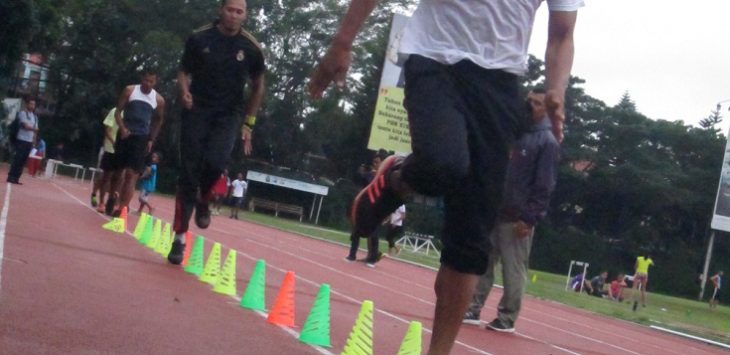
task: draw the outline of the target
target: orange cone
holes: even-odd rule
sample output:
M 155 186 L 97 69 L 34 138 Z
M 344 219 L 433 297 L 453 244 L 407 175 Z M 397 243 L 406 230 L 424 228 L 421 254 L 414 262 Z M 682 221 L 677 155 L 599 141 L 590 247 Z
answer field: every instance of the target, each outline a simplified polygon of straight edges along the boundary
M 288 271 L 285 276 L 283 282 L 276 299 L 273 307 L 269 313 L 268 318 L 268 322 L 274 324 L 292 327 L 294 326 L 295 308 L 294 300 L 295 284 L 295 276 L 293 271 Z
M 123 221 L 124 219 L 124 229 L 126 232 L 127 223 L 128 219 L 127 218 L 127 206 L 123 207 L 120 214 L 120 217 Z
M 183 267 L 187 265 L 187 262 L 190 256 L 192 249 L 193 240 L 192 233 L 188 231 L 185 235 L 185 246 L 183 260 L 182 265 Z

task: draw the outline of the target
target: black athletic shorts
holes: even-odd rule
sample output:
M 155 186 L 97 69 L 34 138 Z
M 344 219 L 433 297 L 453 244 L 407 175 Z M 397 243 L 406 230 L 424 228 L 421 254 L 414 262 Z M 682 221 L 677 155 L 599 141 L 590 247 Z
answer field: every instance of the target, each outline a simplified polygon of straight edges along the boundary
M 115 145 L 115 157 L 117 169 L 130 169 L 139 173 L 143 172 L 145 165 L 145 159 L 147 152 L 148 135 L 129 135 L 126 139 L 118 138 Z
M 104 171 L 112 171 L 118 169 L 116 161 L 116 157 L 115 153 L 104 152 L 100 163 L 100 168 Z
M 443 64 L 422 56 L 411 55 L 404 65 L 405 79 L 405 106 L 408 113 L 413 153 L 404 160 L 401 177 L 417 192 L 429 196 L 444 196 L 444 230 L 441 238 L 444 247 L 441 254 L 441 262 L 459 272 L 473 274 L 482 274 L 486 271 L 490 247 L 488 235 L 495 226 L 501 199 L 510 145 L 528 126 L 527 110 L 520 94 L 517 76 L 500 70 L 488 70 L 466 60 L 450 65 Z

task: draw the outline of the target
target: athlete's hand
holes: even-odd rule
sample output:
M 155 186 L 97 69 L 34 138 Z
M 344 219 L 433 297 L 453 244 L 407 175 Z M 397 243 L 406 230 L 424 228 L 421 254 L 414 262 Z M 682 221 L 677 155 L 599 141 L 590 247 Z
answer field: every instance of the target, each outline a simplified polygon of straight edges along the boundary
M 146 153 L 149 154 L 151 152 L 153 144 L 153 141 L 151 140 L 150 139 L 147 143 L 146 149 Z
M 121 127 L 119 128 L 120 138 L 122 139 L 126 139 L 130 136 L 131 132 L 125 127 Z
M 245 125 L 244 124 L 242 131 L 242 136 L 241 138 L 243 142 L 244 154 L 245 156 L 249 156 L 251 154 L 252 150 L 252 129 Z
M 563 129 L 565 119 L 564 104 L 564 94 L 561 94 L 554 90 L 548 90 L 545 97 L 545 101 L 547 112 L 552 124 L 552 130 L 557 142 L 562 143 L 564 138 Z
M 347 73 L 352 61 L 351 45 L 344 44 L 340 42 L 333 42 L 327 52 L 321 60 L 311 77 L 308 85 L 309 95 L 316 99 L 321 98 L 324 91 L 333 80 L 339 89 L 345 86 Z
M 192 109 L 193 103 L 193 98 L 191 93 L 190 92 L 186 92 L 181 95 L 182 105 L 184 108 L 189 110 Z
M 521 239 L 526 237 L 529 236 L 532 231 L 533 228 L 534 227 L 521 220 L 520 220 L 516 222 L 515 222 L 513 226 L 514 232 L 516 237 Z

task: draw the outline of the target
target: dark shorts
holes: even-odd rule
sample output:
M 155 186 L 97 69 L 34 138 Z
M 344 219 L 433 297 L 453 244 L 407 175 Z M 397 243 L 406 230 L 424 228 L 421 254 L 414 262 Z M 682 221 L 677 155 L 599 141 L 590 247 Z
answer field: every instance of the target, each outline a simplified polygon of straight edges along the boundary
M 104 152 L 102 156 L 100 164 L 100 168 L 104 171 L 112 171 L 117 169 L 116 156 L 114 153 Z
M 232 197 L 232 203 L 234 207 L 236 207 L 240 208 L 243 202 L 244 198 L 242 197 Z
M 416 191 L 427 196 L 443 196 L 445 217 L 441 262 L 459 272 L 473 274 L 482 274 L 486 271 L 490 246 L 488 236 L 495 224 L 501 197 L 508 158 L 509 146 L 528 125 L 528 115 L 519 90 L 517 76 L 503 71 L 484 69 L 467 60 L 451 65 L 445 65 L 424 57 L 411 55 L 404 65 L 406 83 L 404 104 L 408 112 L 413 152 L 403 163 L 402 178 Z
M 715 300 L 720 301 L 720 299 L 721 289 L 713 288 L 713 292 L 711 296 L 711 300 Z
M 145 166 L 145 159 L 147 152 L 148 135 L 131 135 L 125 139 L 118 138 L 115 145 L 115 157 L 117 169 L 130 169 L 138 173 L 142 173 Z

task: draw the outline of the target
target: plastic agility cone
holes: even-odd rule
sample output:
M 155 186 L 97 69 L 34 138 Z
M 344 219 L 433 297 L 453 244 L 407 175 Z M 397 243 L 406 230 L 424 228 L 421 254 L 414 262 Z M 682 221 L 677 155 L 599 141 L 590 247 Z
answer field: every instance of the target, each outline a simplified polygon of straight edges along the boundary
M 141 244 L 146 245 L 148 242 L 152 237 L 153 232 L 154 218 L 148 215 L 146 219 L 145 225 L 141 238 L 137 240 Z
M 299 339 L 303 343 L 328 347 L 331 347 L 330 338 L 330 286 L 327 284 L 322 284 L 315 299 L 314 304 L 303 326 Z
M 294 301 L 295 285 L 295 275 L 293 271 L 288 271 L 285 276 L 283 282 L 273 306 L 268 316 L 268 322 L 274 324 L 293 327 L 295 323 L 295 305 Z
M 236 296 L 236 258 L 237 252 L 232 249 L 229 251 L 217 281 L 214 286 L 213 291 L 217 293 L 224 294 L 230 296 Z
M 254 310 L 265 311 L 265 272 L 266 266 L 264 260 L 258 260 L 255 267 L 240 303 L 241 307 Z
M 204 246 L 204 237 L 199 235 L 196 238 L 193 248 L 187 263 L 183 270 L 186 272 L 198 276 L 202 274 L 203 270 Z
M 120 214 L 120 218 L 124 221 L 124 231 L 126 231 L 127 222 L 128 218 L 127 213 L 127 206 L 123 207 Z
M 193 246 L 193 240 L 192 233 L 190 232 L 186 232 L 185 237 L 185 246 L 183 260 L 182 265 L 183 267 L 187 266 L 187 263 L 190 257 Z
M 536 283 L 538 279 L 538 278 L 537 274 L 533 274 L 531 281 L 532 283 Z
M 341 355 L 373 355 L 372 345 L 373 309 L 373 301 L 366 300 L 362 304 L 358 317 L 348 338 L 345 346 Z
M 103 229 L 112 231 L 116 233 L 124 233 L 126 229 L 125 227 L 125 223 L 123 219 L 116 217 L 110 221 L 102 225 Z
M 171 233 L 171 226 L 169 223 L 165 223 L 163 230 L 156 246 L 155 247 L 155 252 L 166 258 L 170 251 L 172 242 L 171 238 L 173 237 Z
M 137 224 L 135 228 L 133 233 L 134 237 L 138 240 L 143 237 L 142 236 L 146 225 L 146 221 L 149 215 L 147 213 L 143 212 L 137 222 Z
M 200 281 L 213 285 L 217 282 L 220 271 L 220 260 L 221 248 L 220 243 L 216 242 L 213 246 L 209 254 L 202 274 L 199 278 Z
M 161 231 L 162 227 L 160 219 L 156 219 L 154 225 L 152 234 L 145 245 L 149 248 L 154 250 L 161 236 Z
M 412 321 L 401 344 L 399 351 L 396 355 L 420 355 L 422 350 L 422 324 L 417 321 Z

